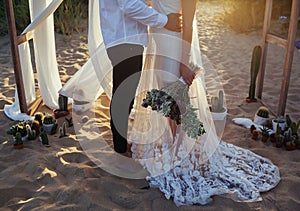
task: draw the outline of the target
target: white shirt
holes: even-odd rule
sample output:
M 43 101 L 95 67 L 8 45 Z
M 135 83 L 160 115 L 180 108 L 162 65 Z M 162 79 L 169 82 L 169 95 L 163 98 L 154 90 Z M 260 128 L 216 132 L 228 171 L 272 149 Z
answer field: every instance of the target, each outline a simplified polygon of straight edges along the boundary
M 147 6 L 145 0 L 99 0 L 100 10 L 100 22 L 102 34 L 106 48 L 108 48 L 122 43 L 139 44 L 147 47 L 147 26 L 161 28 L 165 26 L 168 19 L 166 15 L 158 13 L 157 11 Z

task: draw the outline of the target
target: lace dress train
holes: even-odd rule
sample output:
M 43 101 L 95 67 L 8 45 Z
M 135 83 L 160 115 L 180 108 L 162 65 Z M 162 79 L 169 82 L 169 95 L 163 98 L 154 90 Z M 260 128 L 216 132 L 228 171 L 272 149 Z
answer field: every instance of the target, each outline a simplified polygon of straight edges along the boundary
M 211 197 L 215 195 L 219 195 L 230 198 L 236 201 L 251 202 L 261 200 L 260 192 L 264 192 L 268 191 L 276 186 L 280 180 L 279 169 L 269 160 L 250 151 L 225 142 L 221 141 L 214 154 L 210 157 L 209 161 L 196 170 L 193 167 L 191 156 L 187 157 L 181 164 L 170 171 L 156 177 L 148 177 L 147 179 L 151 187 L 159 188 L 165 195 L 167 199 L 173 197 L 177 206 L 199 204 L 204 205 L 212 201 Z

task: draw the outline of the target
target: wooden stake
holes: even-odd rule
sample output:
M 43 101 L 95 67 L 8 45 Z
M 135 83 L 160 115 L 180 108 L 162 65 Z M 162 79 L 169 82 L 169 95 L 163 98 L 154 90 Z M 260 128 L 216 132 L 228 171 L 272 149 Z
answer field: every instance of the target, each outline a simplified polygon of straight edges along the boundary
M 5 0 L 5 8 L 7 20 L 7 26 L 10 39 L 11 49 L 13 61 L 14 71 L 17 88 L 18 97 L 19 99 L 20 111 L 27 114 L 28 112 L 26 101 L 26 97 L 24 88 L 23 84 L 23 80 L 20 61 L 19 53 L 18 48 L 18 42 L 16 29 L 14 13 L 13 8 L 12 0 Z
M 298 21 L 299 10 L 300 4 L 300 0 L 293 0 L 292 5 L 290 20 L 289 27 L 287 42 L 286 54 L 285 59 L 284 70 L 283 74 L 281 90 L 277 114 L 280 115 L 284 115 L 286 106 L 286 102 L 287 98 L 290 79 L 292 63 L 293 61 L 294 49 L 295 49 L 294 45 L 296 36 Z

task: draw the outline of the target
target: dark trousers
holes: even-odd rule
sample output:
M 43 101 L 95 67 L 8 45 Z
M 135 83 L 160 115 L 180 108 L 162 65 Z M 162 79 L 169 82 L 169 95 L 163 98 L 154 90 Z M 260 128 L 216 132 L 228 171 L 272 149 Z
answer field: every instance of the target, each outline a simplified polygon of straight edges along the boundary
M 112 97 L 110 107 L 110 112 L 111 118 L 110 122 L 113 138 L 114 149 L 116 152 L 123 153 L 127 151 L 127 141 L 128 119 L 130 113 L 133 106 L 136 91 L 140 78 L 142 68 L 143 52 L 143 46 L 139 45 L 129 44 L 122 44 L 107 49 L 108 56 L 112 62 L 113 68 L 113 84 Z

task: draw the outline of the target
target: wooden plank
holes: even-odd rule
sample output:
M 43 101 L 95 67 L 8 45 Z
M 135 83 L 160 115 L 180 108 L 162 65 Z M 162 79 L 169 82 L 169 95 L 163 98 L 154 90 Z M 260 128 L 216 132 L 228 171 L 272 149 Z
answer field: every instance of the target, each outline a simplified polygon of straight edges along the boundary
M 32 39 L 33 37 L 33 36 L 32 32 L 27 32 L 29 33 L 22 34 L 17 37 L 17 42 L 19 46 L 21 44 Z
M 272 34 L 267 34 L 266 41 L 269 43 L 271 43 L 281 47 L 285 49 L 287 48 L 287 44 L 288 42 L 287 40 Z
M 18 46 L 17 34 L 16 30 L 14 13 L 13 8 L 12 0 L 5 0 L 5 7 L 7 22 L 8 31 L 10 39 L 12 58 L 13 58 L 13 62 L 15 78 L 16 83 L 17 87 L 17 92 L 19 100 L 20 110 L 23 113 L 28 113 L 25 91 L 23 84 L 23 79 L 21 69 L 20 59 L 19 55 Z
M 267 54 L 268 47 L 267 36 L 269 33 L 270 26 L 271 22 L 271 18 L 272 10 L 273 0 L 266 0 L 265 12 L 263 29 L 262 42 L 262 53 L 260 67 L 258 75 L 258 79 L 256 94 L 259 99 L 263 98 L 262 97 L 263 86 L 264 80 L 265 70 L 265 66 Z
M 285 112 L 287 98 L 290 79 L 292 63 L 293 59 L 294 51 L 294 44 L 296 36 L 298 21 L 299 10 L 300 4 L 300 0 L 293 0 L 292 5 L 290 21 L 289 26 L 288 38 L 287 43 L 287 47 L 285 61 L 283 74 L 282 83 L 279 102 L 277 115 L 283 115 Z

